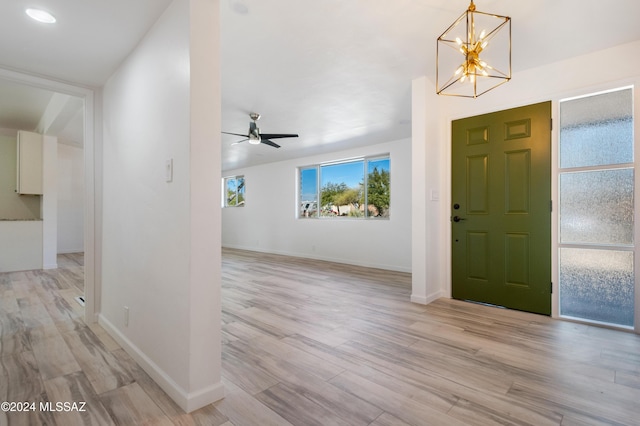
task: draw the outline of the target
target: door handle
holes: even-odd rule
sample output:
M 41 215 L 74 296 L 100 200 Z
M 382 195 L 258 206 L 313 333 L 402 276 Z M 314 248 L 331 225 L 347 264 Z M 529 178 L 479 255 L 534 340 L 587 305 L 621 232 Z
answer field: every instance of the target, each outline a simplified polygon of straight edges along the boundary
M 456 215 L 452 217 L 452 221 L 457 223 L 458 222 L 466 220 L 466 218 L 462 218 Z

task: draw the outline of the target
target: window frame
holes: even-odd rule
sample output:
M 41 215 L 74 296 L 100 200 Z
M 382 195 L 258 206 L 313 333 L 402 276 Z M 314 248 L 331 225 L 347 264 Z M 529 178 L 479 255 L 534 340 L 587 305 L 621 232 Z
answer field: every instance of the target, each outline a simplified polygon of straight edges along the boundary
M 337 218 L 344 220 L 389 220 L 391 216 L 390 210 L 391 202 L 391 153 L 384 153 L 382 154 L 349 158 L 333 161 L 329 161 L 297 167 L 296 180 L 297 187 L 296 194 L 296 210 L 295 214 L 297 219 L 310 219 L 333 220 Z M 385 216 L 372 216 L 368 207 L 364 208 L 364 214 L 361 216 L 338 215 L 334 217 L 321 215 L 322 183 L 322 169 L 325 167 L 353 163 L 362 162 L 362 170 L 363 174 L 362 181 L 364 206 L 368 206 L 369 198 L 369 162 L 386 159 L 389 163 L 388 171 L 389 175 L 389 205 L 388 209 L 389 213 Z M 313 215 L 305 216 L 304 213 L 303 202 L 308 200 L 302 200 L 302 175 L 305 170 L 315 170 L 315 211 Z
M 222 207 L 227 208 L 244 207 L 246 202 L 246 180 L 244 175 L 236 175 L 234 176 L 227 176 L 222 178 Z M 237 200 L 241 194 L 242 196 L 243 200 L 238 203 L 237 201 L 236 204 L 229 204 L 230 198 L 227 196 L 228 184 L 229 181 L 235 181 L 235 197 Z M 237 182 L 241 179 L 243 183 L 239 186 Z

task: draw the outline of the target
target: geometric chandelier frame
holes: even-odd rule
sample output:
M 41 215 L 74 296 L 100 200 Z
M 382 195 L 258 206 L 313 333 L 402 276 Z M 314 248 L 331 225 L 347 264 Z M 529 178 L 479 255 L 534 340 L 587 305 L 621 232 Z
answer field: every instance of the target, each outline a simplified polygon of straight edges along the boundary
M 469 7 L 437 40 L 436 77 L 436 93 L 442 95 L 475 98 L 511 80 L 511 17 L 503 16 L 477 11 L 473 0 L 471 0 Z

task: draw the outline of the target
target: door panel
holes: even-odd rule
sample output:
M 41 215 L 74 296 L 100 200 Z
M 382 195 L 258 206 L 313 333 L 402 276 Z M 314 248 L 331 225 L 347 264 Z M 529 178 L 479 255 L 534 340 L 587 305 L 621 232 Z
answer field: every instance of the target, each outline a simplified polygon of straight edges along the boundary
M 489 264 L 488 235 L 486 232 L 467 232 L 467 256 L 468 260 L 467 267 L 468 271 L 467 278 L 486 282 L 488 279 Z
M 531 160 L 530 149 L 521 151 L 509 152 L 505 154 L 505 210 L 506 214 L 529 214 L 531 179 Z
M 454 121 L 452 127 L 452 291 L 454 298 L 493 304 L 521 310 L 546 314 L 551 314 L 551 163 L 551 102 L 538 104 Z
M 468 212 L 476 214 L 484 214 L 488 213 L 489 188 L 488 163 L 488 155 L 480 155 L 467 157 L 467 188 L 468 186 L 467 196 Z

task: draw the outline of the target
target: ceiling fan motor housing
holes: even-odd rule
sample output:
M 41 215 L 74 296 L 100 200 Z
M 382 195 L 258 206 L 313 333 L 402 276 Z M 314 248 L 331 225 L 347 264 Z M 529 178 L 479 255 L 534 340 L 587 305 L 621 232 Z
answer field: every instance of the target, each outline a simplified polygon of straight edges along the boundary
M 248 137 L 249 135 L 249 143 L 254 144 L 260 144 L 261 140 L 260 133 L 260 131 L 256 124 L 254 118 L 254 121 L 250 123 L 250 127 Z M 252 118 L 256 115 L 257 115 L 259 119 L 259 114 L 255 114 L 253 112 L 251 116 Z

